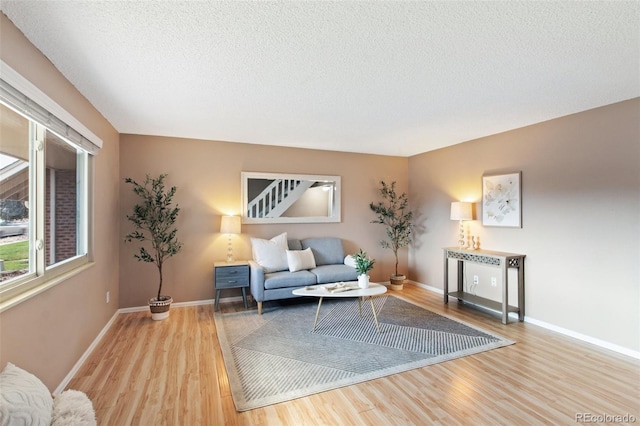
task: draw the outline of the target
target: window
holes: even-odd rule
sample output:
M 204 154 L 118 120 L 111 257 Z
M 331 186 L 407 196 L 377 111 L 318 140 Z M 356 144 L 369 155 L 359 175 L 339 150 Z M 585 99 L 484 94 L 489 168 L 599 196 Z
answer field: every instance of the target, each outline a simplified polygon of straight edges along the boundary
M 29 205 L 31 189 L 30 180 L 31 173 L 30 160 L 30 143 L 29 139 L 30 121 L 4 105 L 0 103 L 0 181 L 0 284 L 33 271 L 33 265 L 31 253 L 33 245 L 29 240 Z
M 45 229 L 45 251 L 47 255 L 45 261 L 47 267 L 63 262 L 77 256 L 87 255 L 86 222 L 85 183 L 87 179 L 83 172 L 86 168 L 87 153 L 47 130 L 45 134 Z
M 101 144 L 100 140 L 33 86 L 14 72 L 8 76 L 11 83 L 7 82 L 7 74 L 4 67 L 0 85 L 0 311 L 55 284 L 61 276 L 89 263 L 91 226 L 90 205 L 92 182 L 92 158 Z M 85 133 L 94 140 L 86 139 Z

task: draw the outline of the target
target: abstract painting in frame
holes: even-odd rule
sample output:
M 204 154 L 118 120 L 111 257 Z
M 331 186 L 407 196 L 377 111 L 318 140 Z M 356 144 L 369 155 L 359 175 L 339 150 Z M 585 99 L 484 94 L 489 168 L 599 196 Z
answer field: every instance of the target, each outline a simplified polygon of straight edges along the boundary
M 495 175 L 486 175 L 482 177 L 482 226 L 507 227 L 522 228 L 521 191 L 521 172 L 514 173 Z

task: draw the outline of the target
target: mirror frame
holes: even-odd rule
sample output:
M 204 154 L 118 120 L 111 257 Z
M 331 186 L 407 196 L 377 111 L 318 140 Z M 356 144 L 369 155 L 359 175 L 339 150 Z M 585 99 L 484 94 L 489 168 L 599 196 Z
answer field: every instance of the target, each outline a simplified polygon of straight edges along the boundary
M 341 221 L 341 176 L 319 175 L 289 174 L 279 173 L 245 172 L 241 172 L 241 188 L 242 194 L 241 215 L 243 224 L 263 224 L 286 223 L 333 223 Z M 272 218 L 251 218 L 247 216 L 248 206 L 248 187 L 249 179 L 266 179 L 270 180 L 279 179 L 289 179 L 313 181 L 330 181 L 335 183 L 333 211 L 331 215 L 325 216 L 278 217 Z

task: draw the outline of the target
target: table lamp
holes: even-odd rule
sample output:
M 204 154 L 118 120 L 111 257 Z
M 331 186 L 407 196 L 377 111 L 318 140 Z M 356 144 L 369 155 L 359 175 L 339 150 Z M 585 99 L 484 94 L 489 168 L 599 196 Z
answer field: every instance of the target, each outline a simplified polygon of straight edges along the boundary
M 233 262 L 232 242 L 231 241 L 232 235 L 240 234 L 241 230 L 241 221 L 239 216 L 222 216 L 221 220 L 220 233 L 228 235 L 227 260 L 228 264 L 229 263 Z
M 458 245 L 460 249 L 465 248 L 466 244 L 465 232 L 464 227 L 463 220 L 473 220 L 472 211 L 472 203 L 466 202 L 452 202 L 451 205 L 450 220 L 459 220 L 459 238 Z

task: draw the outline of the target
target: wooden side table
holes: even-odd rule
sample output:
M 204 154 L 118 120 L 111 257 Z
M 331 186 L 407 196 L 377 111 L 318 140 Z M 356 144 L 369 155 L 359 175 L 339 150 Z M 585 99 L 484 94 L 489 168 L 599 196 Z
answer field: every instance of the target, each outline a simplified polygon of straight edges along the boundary
M 238 261 L 230 263 L 222 262 L 214 262 L 214 287 L 216 291 L 214 310 L 218 310 L 220 293 L 222 289 L 235 288 L 241 288 L 242 292 L 245 309 L 248 309 L 246 289 L 250 284 L 250 278 L 249 265 L 247 261 Z

